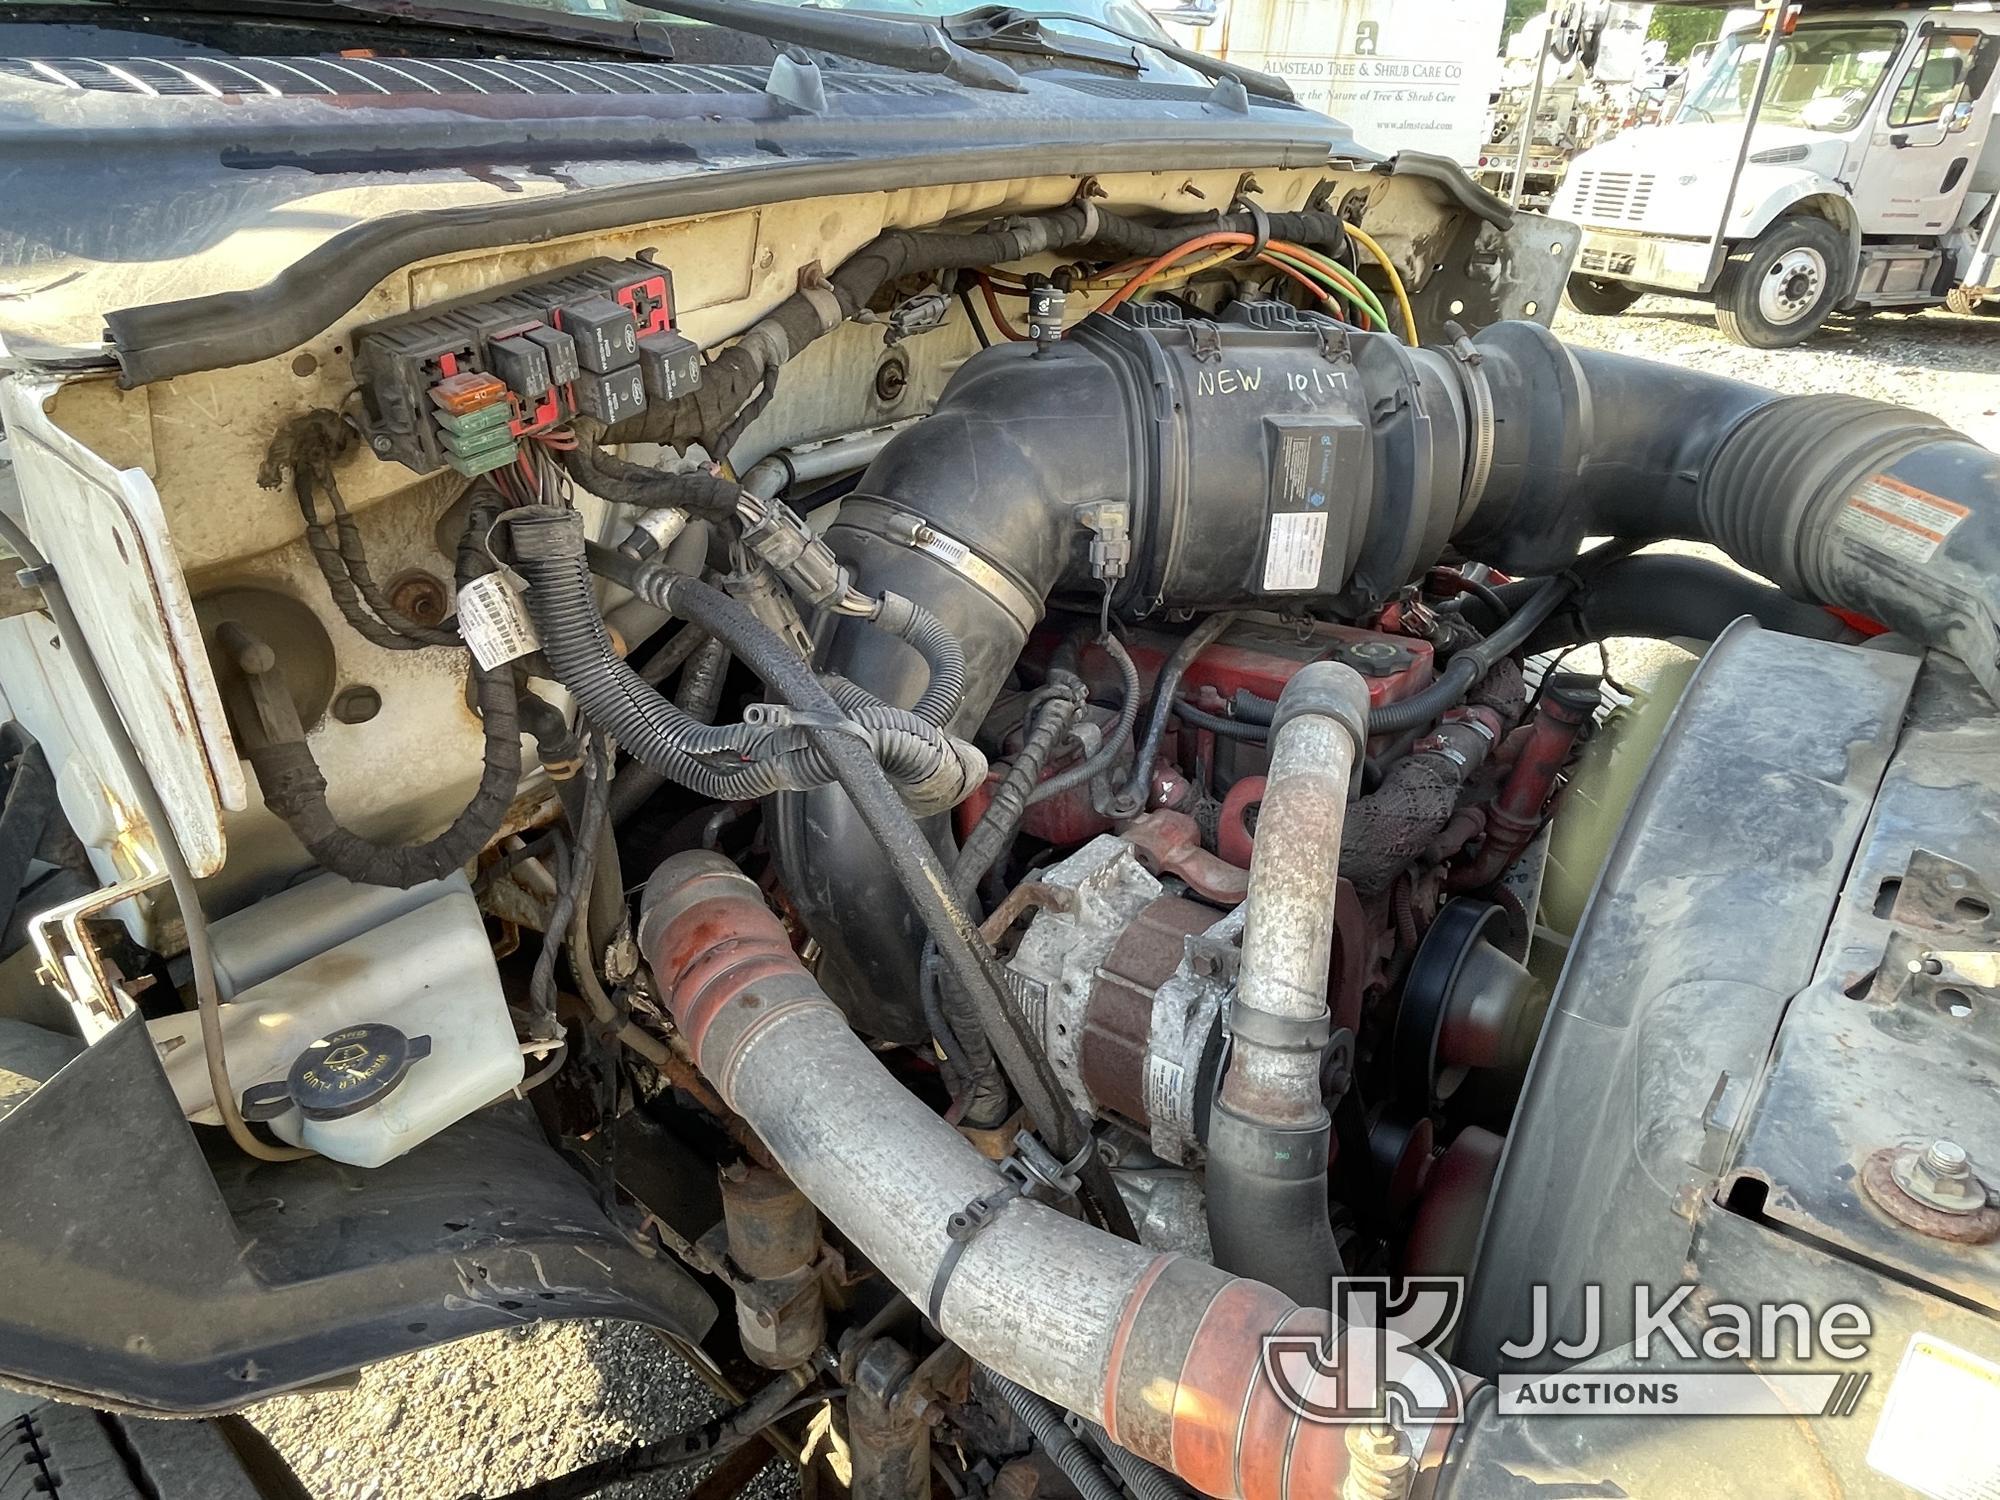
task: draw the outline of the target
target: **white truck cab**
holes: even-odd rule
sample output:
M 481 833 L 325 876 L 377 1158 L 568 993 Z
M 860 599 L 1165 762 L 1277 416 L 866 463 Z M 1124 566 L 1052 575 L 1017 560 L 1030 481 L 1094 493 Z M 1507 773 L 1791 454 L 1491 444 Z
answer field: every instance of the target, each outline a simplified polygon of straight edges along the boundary
M 2000 11 L 1936 7 L 1801 6 L 1794 0 L 1723 39 L 1705 76 L 1692 87 L 1674 122 L 1630 131 L 1575 158 L 1549 212 L 1585 229 L 1568 297 L 1584 313 L 1615 315 L 1648 290 L 1711 300 L 1724 333 L 1754 347 L 1783 347 L 1803 341 L 1836 309 L 1949 306 L 1995 311 L 1995 220 L 2000 217 L 2000 149 L 1993 146 L 1996 78 L 2000 78 Z

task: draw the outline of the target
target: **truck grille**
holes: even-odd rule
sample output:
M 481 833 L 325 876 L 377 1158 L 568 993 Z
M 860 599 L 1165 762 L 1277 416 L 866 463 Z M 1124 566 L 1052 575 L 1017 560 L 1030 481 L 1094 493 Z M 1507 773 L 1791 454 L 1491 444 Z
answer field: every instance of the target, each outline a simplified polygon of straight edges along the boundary
M 1589 169 L 1577 173 L 1576 202 L 1579 213 L 1590 220 L 1637 222 L 1643 220 L 1648 209 L 1655 182 L 1654 174 L 1605 171 Z

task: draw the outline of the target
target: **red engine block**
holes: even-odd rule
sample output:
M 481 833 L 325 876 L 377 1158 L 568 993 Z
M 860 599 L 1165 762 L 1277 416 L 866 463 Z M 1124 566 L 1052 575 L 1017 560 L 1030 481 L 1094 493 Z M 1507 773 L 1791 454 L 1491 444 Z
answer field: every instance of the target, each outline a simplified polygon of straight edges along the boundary
M 1406 699 L 1428 686 L 1435 678 L 1433 647 L 1426 640 L 1329 624 L 1294 626 L 1261 621 L 1239 621 L 1189 667 L 1179 689 L 1200 707 L 1222 715 L 1239 689 L 1275 702 L 1294 673 L 1312 661 L 1333 658 L 1353 666 L 1367 681 L 1373 706 Z M 1264 761 L 1261 746 L 1227 741 L 1173 719 L 1162 748 L 1164 762 L 1189 767 L 1199 764 L 1229 783 L 1260 773 Z M 1023 832 L 1061 847 L 1074 846 L 1111 829 L 1114 824 L 1092 808 L 1087 787 L 1031 807 L 1023 823 Z M 1140 630 L 1131 635 L 1127 646 L 1147 688 L 1182 637 L 1167 631 Z M 1111 659 L 1094 648 L 1085 651 L 1081 669 L 1095 700 L 1116 696 L 1122 689 Z M 1003 773 L 997 770 L 957 811 L 958 832 L 963 838 L 983 814 Z M 1028 656 L 1046 661 L 1060 638 L 1044 630 L 1030 644 Z M 1224 854 L 1247 866 L 1247 837 L 1229 840 Z

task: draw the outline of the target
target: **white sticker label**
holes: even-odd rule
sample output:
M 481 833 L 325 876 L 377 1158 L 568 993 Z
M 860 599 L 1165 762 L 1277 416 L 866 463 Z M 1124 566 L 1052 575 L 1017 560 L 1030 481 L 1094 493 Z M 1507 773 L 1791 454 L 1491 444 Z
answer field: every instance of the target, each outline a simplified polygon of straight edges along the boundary
M 2000 1367 L 1927 1334 L 1914 1335 L 1894 1378 L 1866 1458 L 1876 1471 L 1936 1500 L 2000 1500 L 2000 1445 L 1993 1437 L 2000 1424 Z
M 1328 526 L 1327 511 L 1317 510 L 1276 513 L 1271 518 L 1262 587 L 1269 591 L 1313 590 L 1318 587 Z
M 457 622 L 461 635 L 481 667 L 488 670 L 537 651 L 540 643 L 517 587 L 504 573 L 496 572 L 479 577 L 458 590 Z
M 1954 528 L 1970 514 L 1969 508 L 1879 473 L 1865 480 L 1843 506 L 1837 525 L 1877 550 L 1920 564 L 1929 561 Z

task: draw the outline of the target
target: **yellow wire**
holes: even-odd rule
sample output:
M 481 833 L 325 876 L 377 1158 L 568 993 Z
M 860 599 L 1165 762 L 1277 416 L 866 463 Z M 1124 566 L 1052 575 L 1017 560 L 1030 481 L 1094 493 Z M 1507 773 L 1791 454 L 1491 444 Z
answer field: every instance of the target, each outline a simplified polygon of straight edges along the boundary
M 1402 280 L 1394 264 L 1378 242 L 1355 225 L 1345 225 L 1346 233 L 1371 254 L 1385 272 L 1404 324 L 1403 332 L 1406 343 L 1415 346 L 1418 341 L 1413 311 Z
M 1242 246 L 1229 246 L 1217 253 L 1188 265 L 1174 267 L 1148 284 L 1156 286 L 1162 284 L 1177 285 L 1233 260 L 1239 259 L 1244 251 Z

